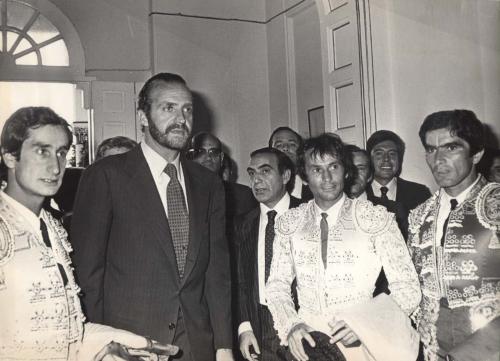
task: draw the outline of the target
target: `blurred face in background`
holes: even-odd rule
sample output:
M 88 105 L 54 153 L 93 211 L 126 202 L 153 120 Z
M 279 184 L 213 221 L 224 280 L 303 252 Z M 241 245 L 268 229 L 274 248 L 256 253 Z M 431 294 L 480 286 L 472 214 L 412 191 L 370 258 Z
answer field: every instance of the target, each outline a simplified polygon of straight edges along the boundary
M 361 152 L 354 152 L 352 155 L 354 165 L 357 171 L 357 175 L 351 188 L 351 194 L 353 197 L 357 197 L 363 193 L 371 179 L 370 160 L 367 155 Z
M 221 145 L 219 140 L 212 136 L 207 135 L 200 141 L 196 148 L 189 151 L 190 157 L 191 159 L 215 173 L 219 174 L 221 170 L 223 158 L 223 154 L 221 150 Z
M 297 152 L 299 147 L 300 141 L 297 136 L 297 135 L 292 132 L 288 130 L 280 130 L 273 135 L 272 142 L 272 147 L 277 149 L 285 153 L 292 161 L 296 166 L 297 162 Z

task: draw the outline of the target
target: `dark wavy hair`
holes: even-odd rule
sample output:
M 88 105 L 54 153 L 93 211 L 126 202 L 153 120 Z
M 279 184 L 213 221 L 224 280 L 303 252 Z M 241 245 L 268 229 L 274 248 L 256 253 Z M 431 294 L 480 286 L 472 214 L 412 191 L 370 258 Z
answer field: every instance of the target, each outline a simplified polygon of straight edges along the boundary
M 268 146 L 271 147 L 272 147 L 273 139 L 274 135 L 279 132 L 282 131 L 288 131 L 292 133 L 297 137 L 298 141 L 298 148 L 300 148 L 303 144 L 303 139 L 300 134 L 295 131 L 289 127 L 285 126 L 281 126 L 281 127 L 276 128 L 272 133 L 268 141 Z
M 97 148 L 96 155 L 96 160 L 100 159 L 104 157 L 104 153 L 109 149 L 114 148 L 124 148 L 130 150 L 137 146 L 137 142 L 127 137 L 123 136 L 117 136 L 115 137 L 108 138 L 102 141 Z
M 293 190 L 295 182 L 295 167 L 293 163 L 289 157 L 283 152 L 277 149 L 270 147 L 264 147 L 266 148 L 261 148 L 254 151 L 250 154 L 250 158 L 255 156 L 264 154 L 271 155 L 275 155 L 277 159 L 278 163 L 278 170 L 281 176 L 286 170 L 290 170 L 290 179 L 286 185 L 287 192 L 291 193 Z
M 304 143 L 303 146 L 298 154 L 298 162 L 297 160 L 298 171 L 301 178 L 307 181 L 307 175 L 305 169 L 305 154 L 310 151 L 309 157 L 319 157 L 321 158 L 327 155 L 333 156 L 339 160 L 343 167 L 347 176 L 344 185 L 345 190 L 349 189 L 354 181 L 356 175 L 356 171 L 352 161 L 352 158 L 346 146 L 338 135 L 333 133 L 324 133 L 319 136 L 307 139 Z
M 420 128 L 419 135 L 423 146 L 426 148 L 426 144 L 425 139 L 427 132 L 439 129 L 448 129 L 451 135 L 458 137 L 464 140 L 469 144 L 471 156 L 484 149 L 485 145 L 484 127 L 473 111 L 464 109 L 456 109 L 454 110 L 438 111 L 427 116 Z
M 29 131 L 47 125 L 61 126 L 66 132 L 68 149 L 72 142 L 72 134 L 71 127 L 65 119 L 61 117 L 51 109 L 47 107 L 25 107 L 19 109 L 10 116 L 6 121 L 0 137 L 1 151 L 1 155 L 8 153 L 14 155 L 18 161 L 24 141 L 29 137 Z M 0 166 L 0 178 L 6 180 L 7 168 L 2 159 Z

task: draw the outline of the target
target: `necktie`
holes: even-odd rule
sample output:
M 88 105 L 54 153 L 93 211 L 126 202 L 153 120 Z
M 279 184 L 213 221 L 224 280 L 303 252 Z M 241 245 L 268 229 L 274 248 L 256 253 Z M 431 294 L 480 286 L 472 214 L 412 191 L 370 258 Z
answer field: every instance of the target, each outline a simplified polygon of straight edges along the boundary
M 277 213 L 275 210 L 267 211 L 268 221 L 265 230 L 265 282 L 267 282 L 269 276 L 273 252 L 273 243 L 275 234 L 274 230 L 275 220 Z
M 182 187 L 177 177 L 177 171 L 174 165 L 170 163 L 165 167 L 165 172 L 170 178 L 169 184 L 167 186 L 167 201 L 168 221 L 170 229 L 180 277 L 183 277 L 189 239 L 189 218 Z
M 324 268 L 326 269 L 327 265 L 327 260 L 328 238 L 328 223 L 326 219 L 329 215 L 326 213 L 321 213 L 320 229 L 321 233 L 321 252 L 323 264 L 324 264 Z
M 45 244 L 48 248 L 52 248 L 48 231 L 46 224 L 42 218 L 40 218 L 40 229 L 42 236 L 42 238 Z M 57 265 L 63 281 L 63 285 L 66 286 L 68 282 L 68 279 L 66 273 L 64 269 L 60 263 L 57 263 Z
M 443 227 L 443 231 L 441 240 L 441 244 L 442 248 L 444 246 L 445 238 L 446 233 L 450 216 L 451 212 L 455 209 L 458 203 L 456 199 L 451 199 L 450 202 L 450 212 L 444 223 Z
M 388 191 L 388 188 L 384 186 L 383 185 L 380 189 L 381 194 L 381 198 L 382 200 L 387 201 L 389 200 L 387 195 Z

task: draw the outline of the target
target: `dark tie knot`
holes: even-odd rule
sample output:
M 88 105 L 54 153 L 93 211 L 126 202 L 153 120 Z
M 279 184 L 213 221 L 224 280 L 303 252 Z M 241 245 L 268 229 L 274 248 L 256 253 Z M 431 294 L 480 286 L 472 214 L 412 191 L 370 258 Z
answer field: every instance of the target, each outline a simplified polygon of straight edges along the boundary
M 177 170 L 174 164 L 170 163 L 168 163 L 165 168 L 164 171 L 171 179 L 173 179 L 177 180 Z
M 277 212 L 275 210 L 271 210 L 267 212 L 268 220 L 269 223 L 274 223 L 275 218 L 277 214 Z
M 383 196 L 387 196 L 388 190 L 388 188 L 384 186 L 383 185 L 380 189 L 381 195 Z
M 321 214 L 322 219 L 326 221 L 326 219 L 328 216 L 328 214 L 324 212 L 322 213 Z
M 455 210 L 456 206 L 457 208 L 458 203 L 459 202 L 455 199 L 451 199 L 450 202 L 451 211 Z

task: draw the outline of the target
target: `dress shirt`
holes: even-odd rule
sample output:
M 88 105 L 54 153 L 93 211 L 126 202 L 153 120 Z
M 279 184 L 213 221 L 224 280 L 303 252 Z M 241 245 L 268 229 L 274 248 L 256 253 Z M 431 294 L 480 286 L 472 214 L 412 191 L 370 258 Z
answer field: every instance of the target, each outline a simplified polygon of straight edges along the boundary
M 327 210 L 322 210 L 315 202 L 314 205 L 316 217 L 316 221 L 319 228 L 319 226 L 322 218 L 321 214 L 326 212 L 328 216 L 326 220 L 328 222 L 328 226 L 329 230 L 334 227 L 337 222 L 340 211 L 344 203 L 346 195 L 343 193 L 340 199 L 332 206 Z M 322 258 L 317 259 L 322 263 Z
M 157 188 L 161 200 L 168 219 L 168 216 L 166 193 L 167 185 L 169 184 L 170 178 L 164 171 L 165 168 L 168 162 L 160 155 L 144 142 L 141 142 L 141 147 Z M 189 212 L 187 198 L 184 176 L 182 167 L 181 167 L 179 154 L 172 163 L 176 168 L 179 181 L 183 190 L 187 212 Z
M 387 196 L 389 200 L 396 201 L 397 187 L 397 177 L 395 177 L 386 185 L 385 185 L 388 189 Z M 381 198 L 381 192 L 380 188 L 384 186 L 379 183 L 374 179 L 373 180 L 371 184 L 374 196 Z
M 29 209 L 23 205 L 13 198 L 8 195 L 4 192 L 0 192 L 6 202 L 20 214 L 27 225 L 32 229 L 32 233 L 36 235 L 38 239 L 43 240 L 42 234 L 40 228 L 40 219 L 43 219 L 46 224 L 49 235 L 50 240 L 54 240 L 54 230 L 51 229 L 49 221 L 45 210 L 43 208 L 38 216 Z M 46 243 L 40 242 L 44 244 Z
M 356 198 L 361 201 L 363 200 L 366 201 L 367 199 L 367 195 L 365 190 L 363 193 L 362 193 L 357 197 Z
M 302 199 L 302 192 L 303 182 L 301 178 L 297 173 L 295 176 L 295 178 L 294 187 L 292 193 L 291 191 L 291 196 L 294 196 L 295 198 Z
M 257 250 L 258 277 L 259 293 L 259 303 L 267 306 L 265 294 L 265 231 L 268 221 L 267 213 L 274 209 L 277 213 L 275 220 L 289 209 L 290 201 L 290 195 L 286 192 L 279 202 L 276 204 L 274 208 L 270 208 L 260 202 L 260 213 L 259 228 Z M 244 332 L 253 330 L 249 321 L 246 321 L 241 323 L 238 329 L 238 335 L 240 335 Z
M 455 197 L 450 196 L 442 187 L 439 193 L 439 209 L 436 223 L 435 244 L 439 246 L 443 235 L 443 228 L 445 220 L 447 219 L 451 209 L 450 203 L 451 199 L 457 199 L 457 208 L 464 202 L 473 186 L 479 181 L 480 177 L 479 175 L 477 178 L 470 186 Z

